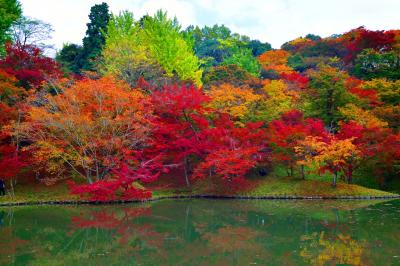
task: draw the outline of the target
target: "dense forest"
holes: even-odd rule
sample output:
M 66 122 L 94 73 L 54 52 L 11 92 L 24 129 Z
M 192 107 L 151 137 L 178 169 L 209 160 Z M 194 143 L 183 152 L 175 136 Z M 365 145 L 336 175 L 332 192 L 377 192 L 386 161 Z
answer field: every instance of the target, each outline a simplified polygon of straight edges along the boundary
M 227 186 L 246 187 L 255 177 L 262 178 L 279 168 L 286 176 L 306 179 L 313 175 L 327 176 L 334 187 L 337 182 L 360 183 L 371 187 L 394 190 L 400 188 L 400 30 L 371 30 L 361 27 L 324 38 L 311 34 L 287 42 L 278 49 L 272 49 L 271 45 L 233 32 L 224 25 L 182 28 L 177 20 L 160 10 L 156 14 L 139 17 L 128 11 L 112 15 L 106 3 L 92 6 L 86 33 L 81 44 L 65 44 L 53 58 L 45 56 L 50 48 L 45 44 L 53 31 L 50 24 L 23 15 L 21 5 L 15 0 L 0 0 L 0 178 L 5 179 L 11 188 L 22 183 L 41 182 L 50 185 L 66 181 L 72 193 L 99 200 L 151 198 L 151 190 L 147 184 L 161 180 L 188 187 L 199 181 L 218 180 Z

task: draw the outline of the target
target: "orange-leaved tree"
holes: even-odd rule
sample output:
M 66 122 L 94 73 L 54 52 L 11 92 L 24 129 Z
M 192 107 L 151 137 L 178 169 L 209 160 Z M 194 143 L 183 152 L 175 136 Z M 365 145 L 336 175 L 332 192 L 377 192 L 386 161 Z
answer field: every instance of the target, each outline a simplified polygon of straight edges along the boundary
M 258 58 L 258 60 L 265 70 L 269 71 L 273 71 L 279 74 L 283 73 L 288 74 L 293 72 L 294 70 L 290 67 L 287 64 L 290 53 L 284 50 L 271 50 L 261 54 Z
M 28 120 L 23 126 L 24 135 L 33 144 L 29 147 L 33 152 L 33 158 L 38 167 L 43 167 L 48 173 L 53 174 L 60 169 L 64 169 L 68 176 L 72 174 L 83 178 L 90 184 L 114 180 L 116 170 L 126 163 L 132 164 L 135 168 L 140 168 L 142 164 L 131 155 L 139 153 L 143 148 L 150 133 L 150 125 L 145 114 L 151 114 L 150 105 L 146 96 L 139 90 L 131 90 L 129 86 L 110 77 L 104 77 L 97 80 L 85 79 L 74 84 L 68 88 L 64 88 L 62 94 L 45 96 L 45 105 L 32 107 L 28 116 Z M 110 190 L 115 192 L 121 183 L 114 183 Z M 124 180 L 124 185 L 127 189 L 131 184 L 133 180 Z M 110 199 L 114 197 L 115 193 L 111 193 Z M 97 194 L 91 190 L 92 195 Z
M 0 69 L 0 178 L 10 180 L 11 193 L 13 194 L 13 188 L 16 183 L 16 178 L 24 166 L 26 166 L 25 159 L 26 159 L 20 151 L 20 140 L 18 131 L 12 132 L 13 125 L 18 126 L 22 119 L 22 110 L 24 103 L 24 99 L 27 93 L 26 93 L 25 89 L 17 86 L 18 81 L 14 76 Z
M 305 159 L 300 163 L 310 164 L 314 163 L 318 165 L 321 172 L 328 171 L 333 174 L 333 180 L 332 184 L 335 188 L 339 172 L 343 171 L 345 175 L 350 174 L 346 171 L 359 159 L 361 152 L 353 142 L 354 138 L 342 139 L 338 139 L 333 136 L 330 137 L 329 141 L 323 141 L 320 137 L 308 136 L 304 140 L 299 142 L 299 145 L 295 148 L 297 153 Z M 349 181 L 351 177 L 346 176 Z

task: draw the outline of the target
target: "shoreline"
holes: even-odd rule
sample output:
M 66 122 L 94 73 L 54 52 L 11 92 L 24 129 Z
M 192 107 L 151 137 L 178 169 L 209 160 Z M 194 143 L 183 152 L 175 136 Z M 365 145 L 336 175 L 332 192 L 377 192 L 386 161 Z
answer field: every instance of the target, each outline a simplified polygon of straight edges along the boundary
M 395 195 L 379 196 L 297 196 L 287 195 L 265 196 L 238 196 L 216 195 L 185 195 L 163 196 L 142 200 L 124 200 L 102 201 L 74 200 L 60 200 L 38 201 L 5 202 L 0 202 L 0 207 L 29 206 L 56 205 L 60 206 L 67 205 L 112 205 L 134 203 L 141 203 L 158 201 L 172 199 L 202 199 L 229 200 L 366 200 L 389 199 L 400 199 L 400 195 L 396 194 Z

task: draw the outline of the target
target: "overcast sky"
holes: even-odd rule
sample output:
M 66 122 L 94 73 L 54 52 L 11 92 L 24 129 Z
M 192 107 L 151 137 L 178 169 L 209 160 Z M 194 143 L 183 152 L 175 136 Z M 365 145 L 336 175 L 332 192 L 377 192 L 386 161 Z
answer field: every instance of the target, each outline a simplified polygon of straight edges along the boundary
M 123 10 L 133 11 L 136 19 L 147 13 L 152 14 L 159 9 L 166 10 L 171 17 L 176 16 L 181 24 L 185 27 L 191 24 L 201 26 L 206 25 L 223 24 L 227 26 L 233 31 L 257 39 L 271 43 L 274 48 L 278 48 L 284 42 L 309 33 L 317 34 L 324 37 L 337 33 L 342 33 L 356 27 L 363 25 L 370 29 L 400 29 L 400 0 L 102 0 L 20 0 L 23 7 L 24 15 L 37 18 L 52 24 L 54 29 L 53 38 L 50 42 L 58 48 L 62 47 L 62 43 L 80 43 L 85 33 L 91 6 L 98 3 L 107 2 L 112 12 L 117 13 Z

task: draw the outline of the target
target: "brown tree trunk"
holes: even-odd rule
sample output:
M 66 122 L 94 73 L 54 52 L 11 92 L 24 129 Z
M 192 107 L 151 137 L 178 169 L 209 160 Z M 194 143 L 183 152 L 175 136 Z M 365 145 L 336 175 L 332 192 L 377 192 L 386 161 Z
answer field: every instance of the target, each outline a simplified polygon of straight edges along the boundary
M 353 182 L 353 170 L 352 166 L 349 166 L 348 173 L 348 177 L 347 175 L 348 181 L 347 179 L 348 183 L 348 184 L 352 184 Z

